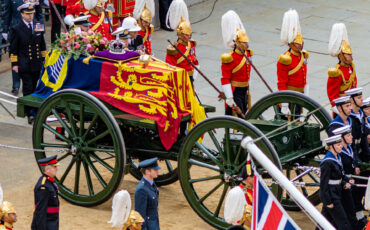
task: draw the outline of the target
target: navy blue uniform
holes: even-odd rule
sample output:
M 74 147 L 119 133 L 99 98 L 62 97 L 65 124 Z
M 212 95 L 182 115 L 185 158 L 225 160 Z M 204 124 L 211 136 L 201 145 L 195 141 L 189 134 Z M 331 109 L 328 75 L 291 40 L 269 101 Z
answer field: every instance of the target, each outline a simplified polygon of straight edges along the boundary
M 322 210 L 322 214 L 338 229 L 349 230 L 353 229 L 350 223 L 342 203 L 342 193 L 343 187 L 348 180 L 348 179 L 344 174 L 340 154 L 337 159 L 332 152 L 328 151 L 326 155 L 320 164 L 321 173 L 320 180 L 320 198 L 323 204 Z M 329 204 L 334 204 L 334 208 L 328 208 L 327 205 L 331 205 Z
M 145 221 L 142 226 L 142 230 L 160 230 L 159 224 L 158 209 L 158 198 L 159 194 L 158 189 L 154 183 L 152 185 L 143 177 L 137 186 L 135 192 L 135 210 L 139 212 Z
M 35 209 L 33 216 L 33 219 L 31 227 L 32 230 L 58 230 L 59 226 L 59 208 L 58 189 L 57 185 L 54 183 L 54 179 L 44 175 L 39 178 L 39 179 L 34 189 Z
M 353 122 L 352 122 L 351 126 L 353 138 L 354 142 L 353 141 L 352 147 L 362 161 L 367 162 L 369 162 L 370 160 L 369 143 L 368 145 L 366 130 L 365 123 L 365 119 L 363 111 L 360 109 L 358 114 L 355 114 L 352 110 L 350 115 L 351 116 L 349 116 Z
M 333 130 L 337 129 L 338 128 L 345 127 L 343 126 L 348 125 L 352 127 L 352 121 L 350 117 L 349 118 L 348 116 L 347 123 L 344 122 L 338 114 L 330 123 L 327 129 L 328 133 L 328 136 L 334 136 Z

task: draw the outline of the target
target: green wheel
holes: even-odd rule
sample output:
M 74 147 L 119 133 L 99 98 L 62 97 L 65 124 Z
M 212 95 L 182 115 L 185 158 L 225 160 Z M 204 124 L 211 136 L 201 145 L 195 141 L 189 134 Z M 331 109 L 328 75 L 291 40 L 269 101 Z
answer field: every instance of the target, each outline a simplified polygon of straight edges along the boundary
M 246 162 L 247 153 L 240 145 L 242 138 L 246 136 L 250 136 L 256 138 L 263 135 L 260 131 L 248 122 L 244 120 L 230 116 L 219 116 L 207 119 L 196 125 L 189 133 L 182 144 L 178 158 L 178 164 L 180 181 L 183 192 L 190 205 L 196 213 L 208 223 L 214 227 L 220 229 L 224 229 L 230 226 L 223 218 L 223 210 L 225 197 L 229 189 L 233 186 L 240 184 L 240 179 L 238 175 Z M 281 169 L 279 159 L 272 145 L 266 138 L 263 138 L 256 143 L 263 152 Z M 282 188 L 272 183 L 271 188 L 277 199 L 281 198 Z M 271 183 L 273 179 L 269 178 Z
M 56 179 L 59 189 L 59 194 L 68 201 L 75 204 L 85 206 L 90 206 L 97 205 L 109 199 L 115 191 L 123 177 L 123 172 L 126 161 L 125 147 L 121 132 L 117 123 L 113 116 L 103 103 L 93 96 L 83 91 L 72 89 L 57 92 L 44 101 L 39 110 L 33 128 L 33 147 L 37 149 L 44 149 L 45 152 L 34 151 L 36 160 L 38 160 L 56 154 L 55 149 L 68 149 L 68 151 L 58 154 L 58 159 L 61 164 L 58 168 L 58 173 Z
M 290 91 L 281 91 L 273 93 L 262 98 L 252 106 L 246 115 L 246 120 L 260 125 L 262 121 L 270 121 L 276 124 L 281 124 L 286 121 L 287 117 L 281 114 L 279 107 L 280 103 L 289 103 L 289 107 L 290 111 L 295 111 L 300 110 L 300 112 L 288 117 L 289 120 L 298 119 L 299 120 L 287 128 L 292 130 L 295 127 L 305 124 L 307 128 L 304 132 L 298 133 L 292 139 L 294 143 L 293 148 L 289 152 L 282 142 L 277 139 L 282 137 L 277 135 L 272 135 L 268 137 L 270 141 L 274 146 L 278 154 L 286 176 L 291 180 L 294 178 L 299 190 L 309 199 L 312 204 L 316 205 L 320 203 L 319 192 L 319 182 L 320 182 L 318 170 L 315 168 L 307 173 L 310 167 L 318 167 L 320 160 L 326 152 L 320 140 L 328 136 L 326 130 L 332 119 L 325 109 L 318 103 L 301 93 Z M 282 204 L 287 210 L 296 211 L 301 210 L 284 190 Z M 315 141 L 306 141 L 306 140 L 315 135 Z M 305 172 L 304 176 L 296 177 Z M 306 142 L 306 147 L 301 144 Z M 272 130 L 266 130 L 265 133 Z M 310 128 L 315 127 L 315 130 Z
M 159 174 L 158 176 L 155 180 L 156 185 L 159 186 L 163 186 L 171 184 L 177 181 L 178 179 L 177 167 L 177 163 L 178 162 L 167 159 L 159 159 L 158 165 L 162 168 L 159 170 Z M 136 179 L 141 180 L 142 176 L 142 175 L 139 168 L 138 169 L 139 160 L 137 159 L 131 158 L 130 167 L 130 174 L 136 178 Z

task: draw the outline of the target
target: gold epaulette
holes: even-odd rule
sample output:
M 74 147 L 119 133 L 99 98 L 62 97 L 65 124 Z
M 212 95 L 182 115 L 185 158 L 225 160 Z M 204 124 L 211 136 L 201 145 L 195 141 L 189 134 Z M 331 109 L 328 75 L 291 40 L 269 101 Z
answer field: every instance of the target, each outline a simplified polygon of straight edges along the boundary
M 337 77 L 341 75 L 340 71 L 339 69 L 334 67 L 335 68 L 329 68 L 328 71 L 328 76 L 331 77 Z
M 150 27 L 150 33 L 153 33 L 154 31 L 154 27 L 151 23 L 149 29 Z
M 190 42 L 192 42 L 194 46 L 195 48 L 197 44 L 197 42 L 195 40 L 191 39 L 190 38 Z
M 233 57 L 232 57 L 231 53 L 225 53 L 221 55 L 221 59 L 222 63 L 223 63 L 227 64 L 232 62 L 233 61 Z
M 172 45 L 168 45 L 167 50 L 167 54 L 172 56 L 177 54 L 178 52 Z M 173 45 L 177 46 L 177 42 Z
M 44 185 L 46 181 L 47 178 L 45 177 L 43 177 L 41 184 L 42 185 Z
M 253 56 L 253 50 L 252 49 L 248 49 L 250 56 Z
M 309 57 L 309 52 L 306 50 L 302 50 L 302 52 L 304 56 L 304 58 L 308 59 Z
M 18 62 L 18 56 L 13 54 L 11 54 L 10 57 L 11 62 Z
M 281 64 L 286 65 L 290 65 L 292 61 L 292 59 L 290 55 L 288 54 L 282 54 L 279 56 L 279 60 L 278 60 Z

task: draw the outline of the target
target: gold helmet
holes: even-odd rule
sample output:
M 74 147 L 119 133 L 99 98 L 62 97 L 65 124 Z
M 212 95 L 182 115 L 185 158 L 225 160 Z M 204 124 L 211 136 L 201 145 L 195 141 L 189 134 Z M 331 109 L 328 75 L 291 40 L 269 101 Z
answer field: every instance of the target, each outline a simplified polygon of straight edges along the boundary
M 106 0 L 97 0 L 96 7 L 105 8 L 105 6 Z
M 9 220 L 13 220 L 12 223 L 16 222 L 16 220 L 14 220 L 11 218 L 9 216 L 10 213 L 15 213 L 16 215 L 16 211 L 13 205 L 11 205 L 13 204 L 7 201 L 4 201 L 0 206 L 0 220 L 2 217 L 6 217 Z
M 127 229 L 128 228 L 131 226 L 135 228 L 137 230 L 141 230 L 141 226 L 137 225 L 140 223 L 144 223 L 144 219 L 143 218 L 140 214 L 140 213 L 134 210 L 131 210 L 130 214 L 125 224 L 124 223 L 123 229 Z
M 174 30 L 176 29 L 178 35 L 184 34 L 188 35 L 192 35 L 192 30 L 190 25 L 188 11 L 187 7 L 184 1 L 182 0 L 173 0 L 171 4 L 167 13 L 166 20 L 169 24 L 168 24 L 170 28 Z
M 348 39 L 348 36 L 345 24 L 341 23 L 334 23 L 332 27 L 329 41 L 328 50 L 329 54 L 334 57 L 336 57 L 339 55 L 348 54 L 352 54 L 352 50 Z
M 133 13 L 133 17 L 140 22 L 142 20 L 151 23 L 153 18 L 155 14 L 155 5 L 154 0 L 135 0 L 135 5 Z
M 281 40 L 284 44 L 288 45 L 292 43 L 297 43 L 302 45 L 303 43 L 303 37 L 301 33 L 301 29 L 299 20 L 299 16 L 296 10 L 292 9 L 289 10 L 284 13 L 284 15 L 281 30 Z
M 151 11 L 147 8 L 145 6 L 141 14 L 140 19 L 150 23 L 152 22 L 152 15 Z
M 249 41 L 249 39 L 245 31 L 241 29 L 237 29 L 237 31 L 235 41 L 237 45 L 243 49 L 244 49 L 245 46 L 241 45 L 242 42 L 244 42 L 248 43 Z

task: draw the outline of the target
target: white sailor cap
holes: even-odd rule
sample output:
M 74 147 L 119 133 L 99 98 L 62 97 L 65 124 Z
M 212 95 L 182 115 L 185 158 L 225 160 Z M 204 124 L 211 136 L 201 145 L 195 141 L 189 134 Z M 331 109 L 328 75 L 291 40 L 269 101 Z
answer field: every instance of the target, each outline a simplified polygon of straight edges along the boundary
M 341 143 L 341 135 L 336 135 L 325 139 L 324 141 L 328 146 L 331 145 L 338 143 Z
M 333 133 L 336 135 L 340 135 L 343 136 L 349 133 L 351 133 L 351 127 L 349 125 L 345 125 L 345 126 L 338 128 L 334 130 L 333 129 Z
M 337 98 L 332 101 L 338 106 L 339 105 L 348 104 L 346 103 L 351 103 L 350 100 L 350 96 L 343 96 L 338 98 Z
M 35 12 L 34 5 L 33 3 L 28 2 L 26 3 L 25 3 L 19 6 L 19 7 L 16 9 L 22 13 L 25 12 L 29 13 L 33 13 Z
M 76 18 L 73 19 L 73 21 L 75 25 L 79 25 L 90 26 L 91 24 L 88 19 L 92 16 L 90 15 L 86 15 L 80 14 L 80 16 Z
M 360 95 L 362 95 L 362 90 L 364 90 L 360 87 L 358 88 L 353 88 L 345 91 L 345 94 L 348 96 L 354 97 Z

